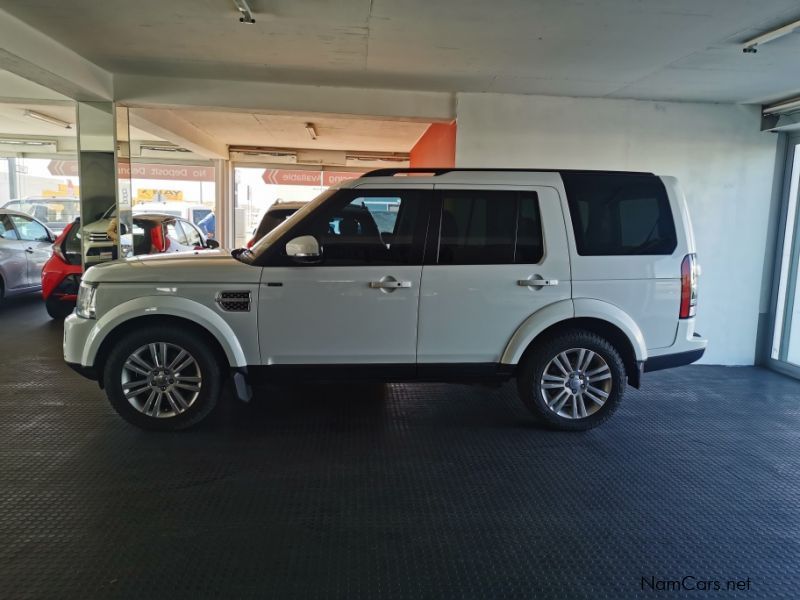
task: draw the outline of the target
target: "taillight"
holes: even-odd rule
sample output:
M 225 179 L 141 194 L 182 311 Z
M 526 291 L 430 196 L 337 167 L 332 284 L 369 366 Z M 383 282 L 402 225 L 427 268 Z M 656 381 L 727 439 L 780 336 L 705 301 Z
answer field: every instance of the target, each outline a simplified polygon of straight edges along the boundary
M 66 256 L 60 244 L 53 244 L 51 248 L 54 255 L 58 256 L 61 260 L 68 264 L 70 263 Z
M 696 255 L 694 254 L 687 254 L 682 262 L 681 269 L 681 297 L 679 318 L 683 319 L 690 318 L 695 316 L 697 300 L 697 278 L 698 273 Z
M 56 243 L 52 245 L 52 250 L 53 254 L 59 257 L 63 261 L 67 264 L 71 264 L 71 261 L 69 260 L 65 251 L 66 242 L 73 224 L 74 223 L 68 223 L 64 229 L 59 237 L 61 241 L 60 243 L 56 242 Z

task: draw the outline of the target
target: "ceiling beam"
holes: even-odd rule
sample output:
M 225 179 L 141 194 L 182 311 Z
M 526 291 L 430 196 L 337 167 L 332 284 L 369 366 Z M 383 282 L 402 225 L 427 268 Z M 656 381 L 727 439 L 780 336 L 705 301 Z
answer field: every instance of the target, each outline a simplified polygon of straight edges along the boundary
M 138 108 L 130 113 L 130 125 L 155 136 L 169 141 L 183 148 L 210 159 L 228 159 L 229 155 L 227 145 L 216 138 L 208 134 L 185 119 L 173 110 Z
M 448 92 L 436 92 L 299 85 L 249 81 L 235 81 L 114 74 L 114 88 L 117 102 L 136 107 L 179 107 L 196 109 L 297 114 L 351 116 L 362 118 L 391 119 L 425 122 L 451 122 L 455 117 L 455 95 Z
M 0 68 L 4 69 L 75 100 L 84 101 L 94 101 L 109 100 L 113 99 L 113 78 L 111 74 L 33 27 L 0 9 L 0 39 L 2 43 L 0 50 Z

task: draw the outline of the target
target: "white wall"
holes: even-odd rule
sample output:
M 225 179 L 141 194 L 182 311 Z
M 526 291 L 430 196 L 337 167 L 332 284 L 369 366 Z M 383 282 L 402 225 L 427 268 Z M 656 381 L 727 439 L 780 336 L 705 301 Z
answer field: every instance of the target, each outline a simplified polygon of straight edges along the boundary
M 702 267 L 697 328 L 711 342 L 702 362 L 713 364 L 752 364 L 754 360 L 762 276 L 777 138 L 774 134 L 760 132 L 759 108 L 733 105 L 489 94 L 458 94 L 456 165 L 463 167 L 522 167 L 639 170 L 677 176 L 686 194 L 694 226 L 700 263 Z

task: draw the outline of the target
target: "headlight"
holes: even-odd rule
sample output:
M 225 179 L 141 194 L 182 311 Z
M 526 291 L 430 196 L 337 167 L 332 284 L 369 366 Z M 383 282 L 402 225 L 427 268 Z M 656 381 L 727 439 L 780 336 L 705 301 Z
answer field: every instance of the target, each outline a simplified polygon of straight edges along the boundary
M 96 297 L 97 285 L 85 282 L 81 282 L 79 289 L 76 310 L 76 314 L 80 317 L 90 319 L 94 319 L 96 315 Z

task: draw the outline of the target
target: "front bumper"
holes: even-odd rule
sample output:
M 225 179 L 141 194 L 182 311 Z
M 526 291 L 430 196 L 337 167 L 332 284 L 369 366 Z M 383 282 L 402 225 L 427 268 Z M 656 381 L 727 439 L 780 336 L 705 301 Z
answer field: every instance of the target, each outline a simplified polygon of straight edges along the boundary
M 66 364 L 72 369 L 79 374 L 91 380 L 98 380 L 98 374 L 93 367 L 86 367 L 77 363 L 66 362 Z
M 70 366 L 76 365 L 82 368 L 93 368 L 94 365 L 85 364 L 84 353 L 91 334 L 96 323 L 95 319 L 85 319 L 74 313 L 64 319 L 63 351 L 64 359 Z

